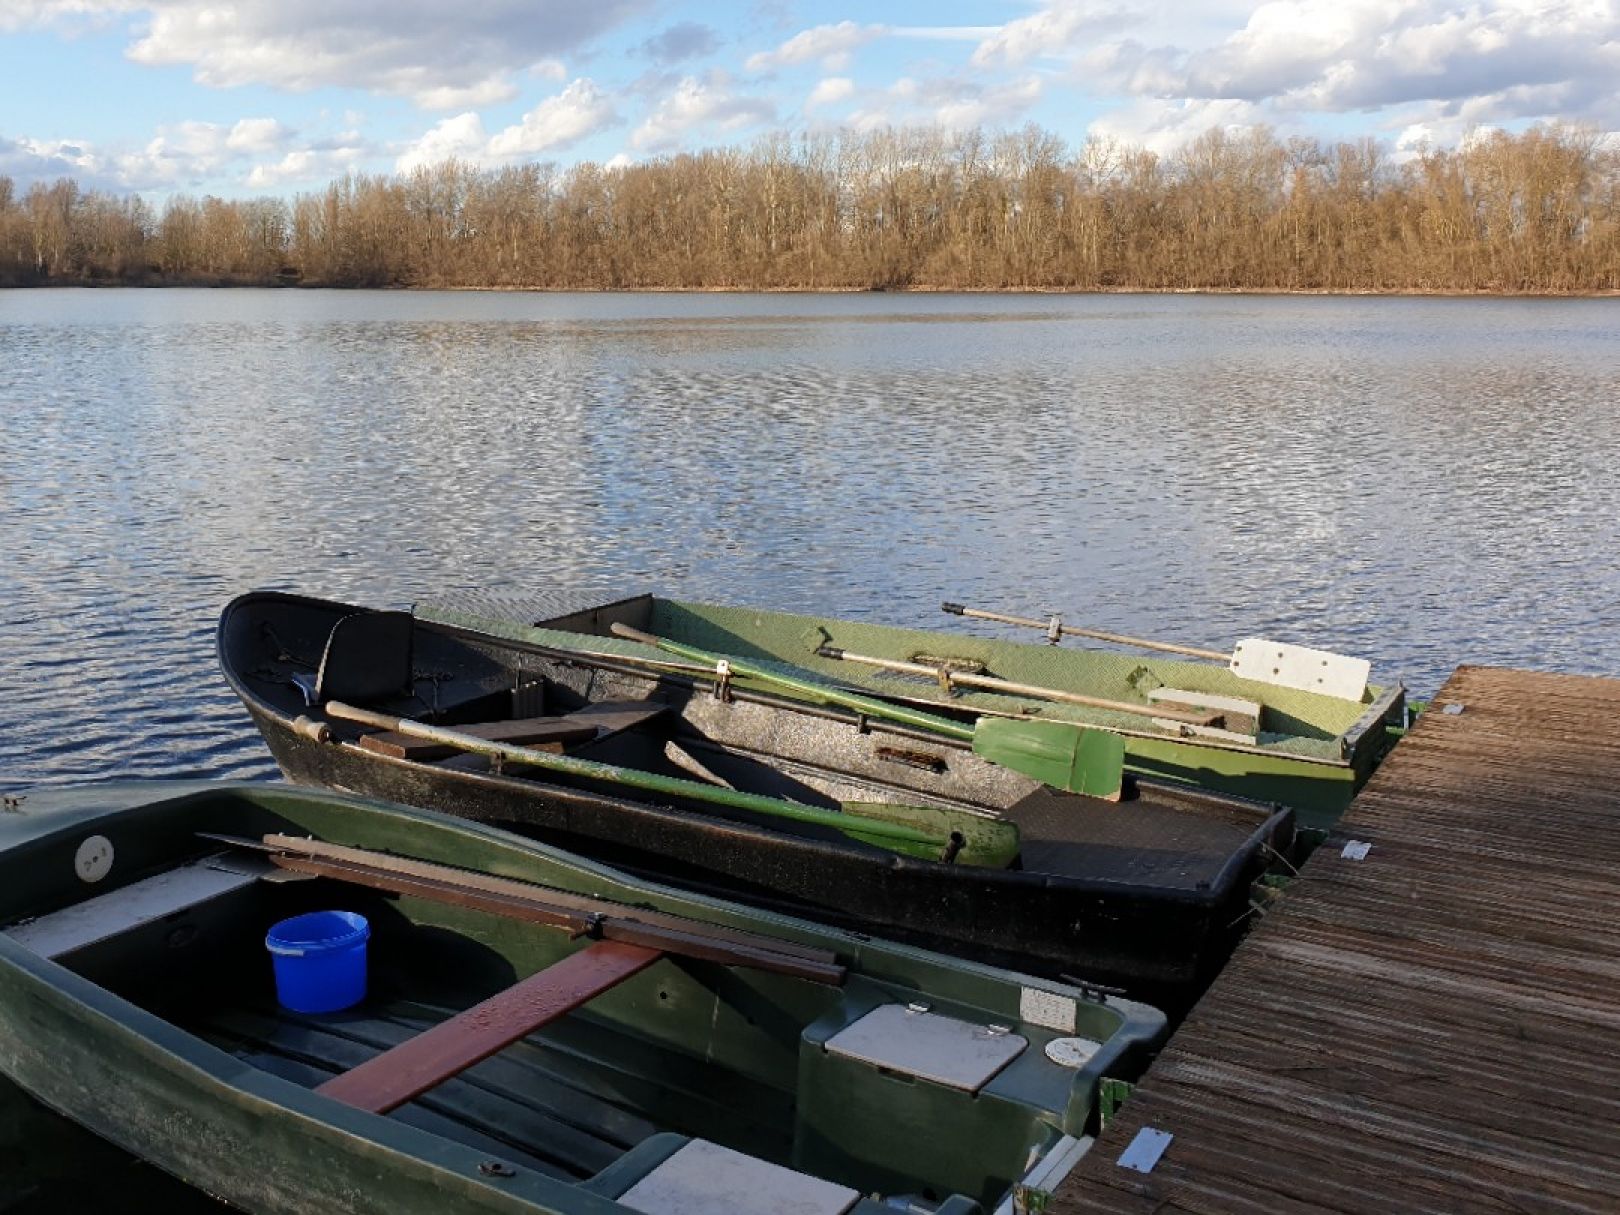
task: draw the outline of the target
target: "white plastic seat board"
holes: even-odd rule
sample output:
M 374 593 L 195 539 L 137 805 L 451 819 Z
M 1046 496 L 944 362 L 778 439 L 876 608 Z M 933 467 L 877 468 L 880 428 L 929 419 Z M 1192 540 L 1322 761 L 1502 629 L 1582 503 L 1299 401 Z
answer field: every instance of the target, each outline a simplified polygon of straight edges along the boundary
M 248 856 L 216 856 L 199 860 L 4 929 L 13 940 L 43 957 L 56 958 L 253 885 L 275 868 L 265 859 Z
M 1028 1040 L 1005 1029 L 965 1021 L 896 1003 L 877 1007 L 827 1040 L 826 1051 L 889 1070 L 925 1079 L 971 1093 L 975 1093 L 1025 1049 Z
M 702 1140 L 690 1140 L 618 1198 L 618 1203 L 649 1215 L 843 1215 L 861 1199 L 857 1191 Z

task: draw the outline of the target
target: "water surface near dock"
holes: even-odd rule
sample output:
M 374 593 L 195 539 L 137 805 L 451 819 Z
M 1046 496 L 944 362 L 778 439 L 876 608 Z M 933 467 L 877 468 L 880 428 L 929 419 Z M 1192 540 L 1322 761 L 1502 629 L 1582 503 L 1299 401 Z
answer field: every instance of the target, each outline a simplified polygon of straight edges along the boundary
M 1431 692 L 1460 659 L 1560 670 L 1619 673 L 1620 301 L 1198 296 L 794 296 L 42 290 L 0 292 L 0 779 L 6 787 L 128 775 L 270 775 L 268 754 L 215 670 L 211 635 L 219 607 L 237 590 L 274 585 L 395 607 L 450 588 L 644 590 L 942 627 L 942 597 L 1217 647 L 1260 633 L 1371 656 L 1375 675 Z

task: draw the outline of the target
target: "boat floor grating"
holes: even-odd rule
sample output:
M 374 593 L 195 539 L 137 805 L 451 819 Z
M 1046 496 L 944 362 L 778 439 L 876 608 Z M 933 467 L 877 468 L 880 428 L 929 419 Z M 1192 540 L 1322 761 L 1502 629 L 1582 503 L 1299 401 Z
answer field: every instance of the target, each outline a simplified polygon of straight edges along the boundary
M 665 1127 L 639 1114 L 638 1108 L 675 1104 L 724 1123 L 731 1115 L 720 1106 L 726 1095 L 706 1092 L 697 1066 L 687 1076 L 671 1053 L 576 1017 L 568 1017 L 460 1073 L 396 1110 L 389 1116 L 560 1178 L 578 1181 L 600 1172 L 636 1144 Z M 403 1001 L 376 1009 L 322 1016 L 302 1015 L 278 1008 L 234 1009 L 215 1013 L 193 1028 L 204 1038 L 261 1069 L 312 1088 L 406 1040 L 448 1016 L 453 1011 Z

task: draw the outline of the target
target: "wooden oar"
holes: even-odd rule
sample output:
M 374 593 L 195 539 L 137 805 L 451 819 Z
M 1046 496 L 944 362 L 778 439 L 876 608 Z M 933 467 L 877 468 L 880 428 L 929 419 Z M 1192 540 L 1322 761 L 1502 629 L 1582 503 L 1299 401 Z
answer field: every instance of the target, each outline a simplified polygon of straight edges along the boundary
M 821 657 L 875 667 L 884 670 L 933 678 L 948 690 L 954 685 L 1089 707 L 1194 725 L 1207 726 L 1219 724 L 1220 714 L 1189 712 L 1097 697 L 961 671 L 955 671 L 946 666 L 936 666 L 859 654 L 831 645 L 822 645 L 815 652 Z
M 947 601 L 940 606 L 946 613 L 1040 629 L 1054 645 L 1064 635 L 1085 637 L 1134 648 L 1171 653 L 1225 664 L 1232 673 L 1252 681 L 1358 701 L 1364 700 L 1372 667 L 1369 661 L 1304 646 L 1260 638 L 1248 638 L 1238 642 L 1230 655 L 1222 652 L 1063 624 L 1057 615 L 1045 621 L 970 607 Z
M 327 716 L 443 744 L 460 750 L 578 777 L 832 828 L 859 840 L 919 858 L 1003 868 L 1019 853 L 1019 839 L 1016 824 L 945 807 L 866 802 L 844 803 L 838 812 L 780 799 L 512 744 L 495 742 L 446 728 L 352 706 L 339 701 L 328 701 L 324 707 Z
M 1056 616 L 1041 620 L 992 611 L 970 608 L 961 604 L 947 601 L 941 604 L 941 611 L 951 614 L 1038 629 L 1046 633 L 1050 641 L 1055 642 L 1064 635 L 1080 636 L 1135 648 L 1153 650 L 1224 663 L 1229 661 L 1229 655 L 1213 650 L 1163 642 L 1064 624 Z
M 720 675 L 729 673 L 767 683 L 821 703 L 836 705 L 876 719 L 897 722 L 970 744 L 976 755 L 1064 790 L 1117 801 L 1123 794 L 1124 737 L 1104 729 L 1080 727 L 1076 723 L 983 717 L 971 725 L 911 707 L 776 671 L 736 657 L 706 651 L 652 635 L 616 622 L 610 628 L 615 635 L 708 665 Z

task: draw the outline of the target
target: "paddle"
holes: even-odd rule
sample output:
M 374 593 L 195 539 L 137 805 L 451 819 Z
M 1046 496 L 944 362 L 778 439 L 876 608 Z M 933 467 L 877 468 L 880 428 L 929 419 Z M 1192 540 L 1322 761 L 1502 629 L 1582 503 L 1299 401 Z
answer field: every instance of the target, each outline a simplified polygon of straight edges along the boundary
M 980 757 L 1063 790 L 1117 801 L 1123 794 L 1124 738 L 1118 734 L 1065 722 L 981 716 L 973 726 L 908 706 L 786 674 L 739 659 L 660 638 L 617 622 L 610 627 L 615 635 L 711 666 L 721 676 L 731 673 L 786 689 L 818 702 L 850 709 L 867 716 L 923 729 L 970 745 Z
M 457 749 L 577 777 L 608 782 L 632 788 L 833 828 L 855 839 L 910 856 L 990 867 L 1006 867 L 1019 852 L 1019 837 L 1015 823 L 944 807 L 867 802 L 843 803 L 841 810 L 830 810 L 660 774 L 483 739 L 470 734 L 352 706 L 339 701 L 328 701 L 323 708 L 328 716 L 447 745 Z
M 955 602 L 943 602 L 940 607 L 946 613 L 1042 630 L 1053 645 L 1065 634 L 1084 637 L 1129 647 L 1164 652 L 1226 664 L 1232 673 L 1257 682 L 1357 701 L 1364 700 L 1371 669 L 1369 661 L 1299 645 L 1252 637 L 1238 642 L 1230 655 L 1218 651 L 1158 641 L 1064 624 L 1056 614 L 1045 621 L 1003 613 L 971 608 Z
M 1222 721 L 1219 714 L 1173 710 L 1149 704 L 1142 704 L 1096 697 L 1043 686 L 1025 684 L 996 677 L 954 670 L 944 665 L 933 665 L 889 659 L 852 652 L 833 645 L 821 645 L 815 652 L 820 657 L 874 667 L 878 669 L 933 678 L 949 693 L 957 686 L 1065 703 L 1205 727 Z

